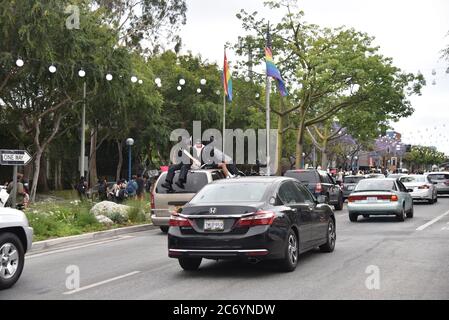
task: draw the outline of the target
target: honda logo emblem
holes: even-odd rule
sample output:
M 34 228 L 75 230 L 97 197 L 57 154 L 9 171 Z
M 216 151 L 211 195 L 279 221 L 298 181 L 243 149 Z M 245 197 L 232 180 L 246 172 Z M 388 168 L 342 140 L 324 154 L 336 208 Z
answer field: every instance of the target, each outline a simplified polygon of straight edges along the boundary
M 216 214 L 217 212 L 217 208 L 210 208 L 209 211 L 210 214 Z

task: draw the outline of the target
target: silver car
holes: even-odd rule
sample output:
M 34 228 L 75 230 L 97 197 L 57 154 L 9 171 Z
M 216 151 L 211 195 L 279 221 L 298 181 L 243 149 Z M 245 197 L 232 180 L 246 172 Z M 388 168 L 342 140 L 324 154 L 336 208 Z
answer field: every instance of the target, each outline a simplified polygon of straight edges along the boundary
M 433 184 L 435 184 L 438 194 L 449 194 L 449 172 L 433 172 L 428 174 L 429 179 L 431 180 Z
M 23 270 L 25 259 L 25 253 L 32 248 L 33 229 L 29 226 L 27 218 L 23 212 L 12 208 L 0 208 L 0 290 L 9 288 L 15 284 L 19 278 Z
M 406 175 L 399 179 L 404 185 L 408 189 L 414 190 L 410 194 L 414 200 L 425 200 L 432 204 L 436 203 L 438 198 L 436 186 L 432 182 L 428 176 L 420 175 Z
M 360 214 L 367 219 L 372 215 L 395 215 L 399 221 L 405 221 L 406 218 L 413 218 L 414 211 L 413 200 L 410 194 L 411 190 L 406 188 L 399 180 L 387 179 L 367 179 L 359 182 L 354 191 L 348 198 L 348 205 L 349 217 L 351 222 L 356 222 Z

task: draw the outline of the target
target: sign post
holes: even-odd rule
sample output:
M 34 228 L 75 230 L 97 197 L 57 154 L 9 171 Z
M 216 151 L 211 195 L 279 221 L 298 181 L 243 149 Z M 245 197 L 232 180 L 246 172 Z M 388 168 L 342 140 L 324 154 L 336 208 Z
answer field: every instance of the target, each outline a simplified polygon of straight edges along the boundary
M 32 158 L 27 151 L 23 150 L 0 150 L 0 165 L 13 166 L 13 186 L 11 198 L 12 199 L 11 204 L 12 208 L 15 208 L 16 206 L 17 184 L 18 166 L 24 166 L 28 164 Z

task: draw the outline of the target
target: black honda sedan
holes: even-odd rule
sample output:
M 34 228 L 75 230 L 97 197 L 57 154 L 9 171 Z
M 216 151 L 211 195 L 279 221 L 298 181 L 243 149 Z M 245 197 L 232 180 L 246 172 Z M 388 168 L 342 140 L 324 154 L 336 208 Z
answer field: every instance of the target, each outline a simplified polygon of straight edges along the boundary
M 182 268 L 186 270 L 198 270 L 203 258 L 216 260 L 225 259 L 248 259 L 256 262 L 265 259 L 279 260 L 279 266 L 285 271 L 293 271 L 297 266 L 299 254 L 318 247 L 324 252 L 333 252 L 336 240 L 336 228 L 334 212 L 330 206 L 323 203 L 327 200 L 321 196 L 317 201 L 307 188 L 294 179 L 282 177 L 250 177 L 220 180 L 206 186 L 183 208 L 171 216 L 168 240 L 169 257 L 178 259 Z

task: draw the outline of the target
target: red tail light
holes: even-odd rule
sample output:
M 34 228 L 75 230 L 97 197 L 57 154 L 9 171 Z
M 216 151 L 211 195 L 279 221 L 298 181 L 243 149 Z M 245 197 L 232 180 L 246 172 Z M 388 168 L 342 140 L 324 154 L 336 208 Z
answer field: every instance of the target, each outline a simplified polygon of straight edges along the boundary
M 151 192 L 150 194 L 151 208 L 152 209 L 156 209 L 155 204 L 154 193 Z
M 272 225 L 273 222 L 276 216 L 274 212 L 266 211 L 259 211 L 254 215 L 249 217 L 243 218 L 242 218 L 238 221 L 237 226 L 244 227 L 248 227 L 262 225 Z
M 348 202 L 353 203 L 351 202 L 367 200 L 367 198 L 376 198 L 379 200 L 388 200 L 394 202 L 398 201 L 399 200 L 397 196 L 395 195 L 375 195 L 372 195 L 368 196 L 351 196 L 348 198 Z
M 424 185 L 419 187 L 417 188 L 419 189 L 430 189 L 430 185 Z
M 170 220 L 169 225 L 172 227 L 190 227 L 192 226 L 190 220 L 182 217 L 178 215 L 173 214 L 170 218 Z
M 321 193 L 323 190 L 322 185 L 323 184 L 319 183 L 316 185 L 315 192 L 316 193 Z

